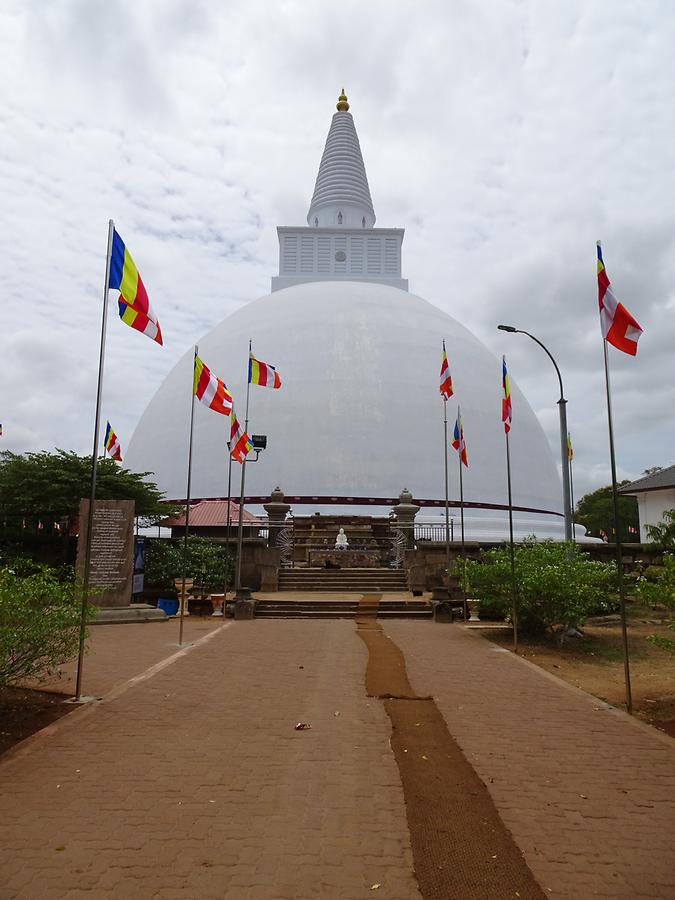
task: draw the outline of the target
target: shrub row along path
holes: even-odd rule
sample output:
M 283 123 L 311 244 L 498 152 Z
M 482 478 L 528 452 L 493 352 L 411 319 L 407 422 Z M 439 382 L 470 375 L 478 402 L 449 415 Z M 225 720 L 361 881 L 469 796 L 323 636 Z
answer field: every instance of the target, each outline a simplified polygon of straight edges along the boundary
M 351 621 L 255 621 L 204 628 L 203 640 L 153 676 L 59 721 L 53 730 L 0 761 L 0 899 L 100 898 L 224 898 L 230 900 L 307 900 L 330 898 L 420 900 L 400 771 L 390 744 L 391 722 L 384 701 L 366 694 L 367 649 Z M 560 898 L 667 898 L 675 896 L 675 857 L 671 838 L 675 812 L 675 744 L 460 627 L 422 622 L 388 622 L 385 631 L 403 654 L 409 685 L 416 698 L 432 697 L 449 734 L 485 785 L 507 837 L 509 831 L 545 895 Z M 175 623 L 108 627 L 105 659 L 117 657 L 129 676 L 137 674 L 124 645 L 140 634 L 157 643 Z M 490 840 L 464 848 L 454 827 L 453 845 L 458 859 L 472 856 L 479 867 L 493 866 Z M 90 678 L 105 688 L 114 678 L 112 672 L 96 681 L 97 650 L 88 657 Z M 516 896 L 513 890 L 485 893 L 486 900 Z M 167 654 L 156 645 L 149 665 Z M 299 721 L 312 727 L 296 732 Z M 104 639 L 95 631 L 94 647 Z

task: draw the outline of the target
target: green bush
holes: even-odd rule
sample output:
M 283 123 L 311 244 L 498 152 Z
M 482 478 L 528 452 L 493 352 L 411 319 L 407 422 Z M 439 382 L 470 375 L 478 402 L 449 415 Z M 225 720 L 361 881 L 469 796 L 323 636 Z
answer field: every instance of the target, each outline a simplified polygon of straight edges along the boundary
M 8 567 L 0 568 L 0 685 L 12 684 L 49 675 L 62 663 L 75 656 L 78 650 L 81 607 L 78 586 L 74 578 L 64 579 L 62 573 L 31 563 L 25 567 L 32 569 L 26 574 Z M 87 612 L 91 615 L 96 611 L 91 606 Z
M 645 527 L 649 541 L 664 549 L 675 549 L 675 509 L 664 511 L 662 520 L 660 524 L 655 526 L 647 525 Z
M 615 588 L 616 570 L 612 564 L 593 562 L 577 545 L 550 541 L 539 542 L 531 536 L 514 547 L 516 591 L 519 629 L 524 633 L 537 634 L 559 631 L 563 635 L 569 627 L 582 623 L 590 614 L 613 611 L 617 604 L 612 594 Z M 480 561 L 466 560 L 467 592 L 481 602 L 481 615 L 485 608 L 486 617 L 510 613 L 512 582 L 510 548 L 506 545 L 484 552 Z
M 187 557 L 184 567 L 184 541 L 180 539 L 159 539 L 150 541 L 146 552 L 145 572 L 147 586 L 175 591 L 175 580 L 183 577 L 183 571 L 185 567 L 185 576 L 208 592 L 219 592 L 223 590 L 226 582 L 230 584 L 234 566 L 232 559 L 223 546 L 208 539 L 196 536 L 189 536 L 187 543 Z
M 644 576 L 637 579 L 636 590 L 641 600 L 651 606 L 662 604 L 671 610 L 675 610 L 675 553 L 664 553 L 661 566 L 650 565 L 645 571 Z

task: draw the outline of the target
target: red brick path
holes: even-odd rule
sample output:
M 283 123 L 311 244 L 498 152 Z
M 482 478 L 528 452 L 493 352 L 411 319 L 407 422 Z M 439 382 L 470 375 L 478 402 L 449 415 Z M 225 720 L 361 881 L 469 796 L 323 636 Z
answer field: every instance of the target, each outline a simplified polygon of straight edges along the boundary
M 179 622 L 176 618 L 167 621 L 89 626 L 83 670 L 82 694 L 99 697 L 178 651 Z M 222 625 L 225 620 L 220 617 L 205 617 L 189 616 L 184 619 L 183 645 L 188 645 Z M 60 667 L 63 675 L 31 685 L 43 690 L 53 690 L 65 693 L 75 693 L 76 659 Z
M 381 703 L 365 695 L 366 651 L 351 621 L 261 621 L 233 623 L 156 674 L 117 697 L 58 721 L 56 730 L 0 764 L 0 900 L 171 898 L 178 900 L 343 900 L 420 900 L 414 876 L 400 778 L 389 746 L 390 726 Z M 433 694 L 450 730 L 485 783 L 541 886 L 557 899 L 675 897 L 675 744 L 459 627 L 422 622 L 388 622 L 385 628 L 405 654 L 410 681 L 418 694 Z M 109 689 L 176 651 L 174 623 L 92 628 L 94 649 L 87 661 L 85 689 L 89 694 Z M 215 624 L 193 620 L 188 637 L 208 635 Z M 311 730 L 296 732 L 294 724 L 309 721 Z
M 510 828 L 536 878 L 552 897 L 582 900 L 589 898 L 675 898 L 675 742 L 558 680 L 463 628 L 423 622 L 411 623 L 390 622 L 385 629 L 405 655 L 410 682 L 417 693 L 433 695 L 449 729 L 488 788 L 505 824 Z
M 86 715 L 62 719 L 58 732 L 33 744 L 29 751 L 0 764 L 0 897 L 27 900 L 152 898 L 270 900 L 379 898 L 418 900 L 398 769 L 389 748 L 390 725 L 380 702 L 366 698 L 364 676 L 367 653 L 351 622 L 236 622 L 153 677 Z M 300 720 L 312 724 L 310 731 L 293 730 Z M 115 626 L 120 640 L 127 626 Z

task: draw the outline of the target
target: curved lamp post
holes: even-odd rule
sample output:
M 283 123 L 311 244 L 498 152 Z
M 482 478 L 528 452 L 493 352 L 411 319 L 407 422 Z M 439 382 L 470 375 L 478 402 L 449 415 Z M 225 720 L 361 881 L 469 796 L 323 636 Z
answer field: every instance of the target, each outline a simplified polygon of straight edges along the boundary
M 566 406 L 567 402 L 564 396 L 562 377 L 557 363 L 548 349 L 540 340 L 528 332 L 509 325 L 497 325 L 498 329 L 510 333 L 520 333 L 524 334 L 533 340 L 543 349 L 550 359 L 555 369 L 558 378 L 560 390 L 560 398 L 557 402 L 559 409 L 562 474 L 565 540 L 569 542 L 573 540 L 572 521 L 572 515 L 570 498 L 569 462 L 568 458 Z

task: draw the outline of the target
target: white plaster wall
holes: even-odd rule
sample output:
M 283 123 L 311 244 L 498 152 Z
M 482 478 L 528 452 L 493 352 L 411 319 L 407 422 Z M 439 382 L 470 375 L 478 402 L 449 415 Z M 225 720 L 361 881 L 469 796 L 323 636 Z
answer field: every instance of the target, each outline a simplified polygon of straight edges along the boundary
M 659 525 L 663 518 L 663 514 L 666 510 L 675 509 L 675 488 L 651 491 L 637 494 L 640 532 L 640 538 L 643 543 L 649 540 L 645 525 Z

